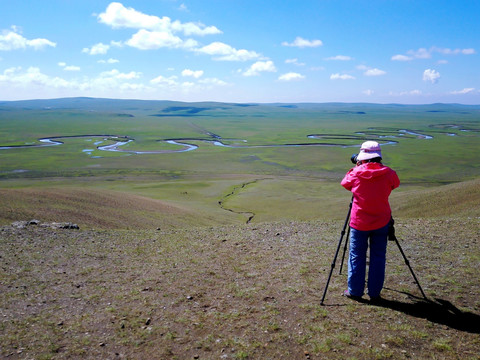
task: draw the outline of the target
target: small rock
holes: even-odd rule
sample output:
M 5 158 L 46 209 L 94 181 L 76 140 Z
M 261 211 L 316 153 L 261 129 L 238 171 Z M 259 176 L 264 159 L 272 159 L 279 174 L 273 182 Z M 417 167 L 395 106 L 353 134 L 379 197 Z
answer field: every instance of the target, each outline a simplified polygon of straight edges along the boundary
M 18 229 L 22 229 L 26 227 L 28 224 L 28 222 L 24 221 L 16 221 L 12 223 L 11 226 Z

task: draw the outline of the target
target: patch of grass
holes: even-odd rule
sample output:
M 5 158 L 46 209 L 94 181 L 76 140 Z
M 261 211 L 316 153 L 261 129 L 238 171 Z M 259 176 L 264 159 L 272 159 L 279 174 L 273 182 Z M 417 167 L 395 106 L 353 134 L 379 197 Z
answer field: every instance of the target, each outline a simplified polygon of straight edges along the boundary
M 445 338 L 441 338 L 433 341 L 433 344 L 434 348 L 442 352 L 447 352 L 452 351 L 453 348 L 452 347 L 450 344 L 450 340 Z

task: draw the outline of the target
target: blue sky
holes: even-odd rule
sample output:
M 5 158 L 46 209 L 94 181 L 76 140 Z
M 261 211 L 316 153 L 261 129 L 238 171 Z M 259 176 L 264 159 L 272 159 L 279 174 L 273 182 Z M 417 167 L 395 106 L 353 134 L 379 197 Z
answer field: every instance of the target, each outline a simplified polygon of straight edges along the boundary
M 81 96 L 117 98 L 196 101 L 259 102 L 357 102 L 419 104 L 440 102 L 471 104 L 480 104 L 480 0 L 447 1 L 373 0 L 292 0 L 272 1 L 250 0 L 125 0 L 117 2 L 97 0 L 0 0 L 0 100 L 11 100 Z

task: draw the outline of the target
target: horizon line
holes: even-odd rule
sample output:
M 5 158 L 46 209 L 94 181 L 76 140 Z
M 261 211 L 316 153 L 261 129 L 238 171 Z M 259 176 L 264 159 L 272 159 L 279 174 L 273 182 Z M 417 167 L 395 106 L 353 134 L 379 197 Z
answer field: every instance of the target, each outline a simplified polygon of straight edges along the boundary
M 243 102 L 210 100 L 194 101 L 159 99 L 124 98 L 95 97 L 83 96 L 76 96 L 71 97 L 40 98 L 19 99 L 15 100 L 0 100 L 0 104 L 5 103 L 14 103 L 32 101 L 45 101 L 66 100 L 85 99 L 83 100 L 128 101 L 161 102 L 197 103 L 213 103 L 236 104 L 256 104 L 260 105 L 283 104 L 358 104 L 383 105 L 418 106 L 441 105 L 477 106 L 480 106 L 480 103 L 476 104 L 454 103 L 445 102 L 423 103 L 400 103 L 390 102 L 386 103 L 376 102 L 336 101 L 327 101 L 323 102 L 319 101 L 303 101 L 287 102 L 279 101 L 265 102 L 247 101 Z

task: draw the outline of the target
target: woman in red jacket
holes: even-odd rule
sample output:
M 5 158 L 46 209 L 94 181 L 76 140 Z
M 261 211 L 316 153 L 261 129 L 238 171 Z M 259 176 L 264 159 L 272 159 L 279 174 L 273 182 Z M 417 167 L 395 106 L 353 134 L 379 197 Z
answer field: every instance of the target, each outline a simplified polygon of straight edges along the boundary
M 398 187 L 400 183 L 399 179 L 395 171 L 381 163 L 382 158 L 381 149 L 378 143 L 374 141 L 368 141 L 363 143 L 357 158 L 357 166 L 349 170 L 341 182 L 342 187 L 352 192 L 353 196 L 350 225 L 350 246 L 348 266 L 348 289 L 343 294 L 348 297 L 359 298 L 364 294 L 366 270 L 366 258 L 368 245 L 370 239 L 370 258 L 367 289 L 370 299 L 378 299 L 384 284 L 387 240 L 391 213 L 388 198 L 392 190 Z

